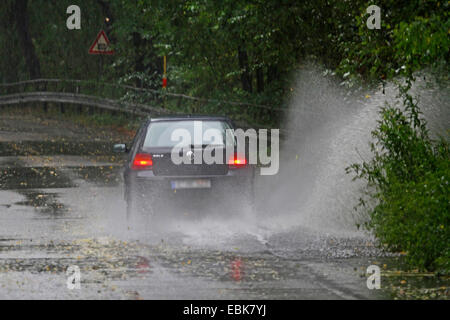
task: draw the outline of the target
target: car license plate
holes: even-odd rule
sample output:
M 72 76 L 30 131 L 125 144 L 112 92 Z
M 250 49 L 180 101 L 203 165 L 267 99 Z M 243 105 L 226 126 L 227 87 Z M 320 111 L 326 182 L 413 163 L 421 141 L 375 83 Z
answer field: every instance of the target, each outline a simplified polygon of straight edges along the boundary
M 207 179 L 187 179 L 183 180 L 179 180 L 171 181 L 171 188 L 174 189 L 184 189 L 205 188 L 211 188 L 211 181 Z

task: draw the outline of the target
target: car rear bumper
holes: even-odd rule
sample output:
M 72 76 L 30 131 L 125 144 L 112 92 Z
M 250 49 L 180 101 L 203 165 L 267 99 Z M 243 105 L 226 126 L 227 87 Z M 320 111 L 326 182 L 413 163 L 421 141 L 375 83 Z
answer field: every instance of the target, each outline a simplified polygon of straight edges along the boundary
M 165 201 L 178 200 L 185 201 L 189 200 L 202 201 L 206 199 L 213 201 L 226 198 L 253 192 L 254 167 L 247 167 L 228 171 L 227 175 L 207 175 L 185 176 L 155 176 L 151 170 L 133 171 L 125 178 L 125 198 L 129 193 L 133 193 L 137 198 L 146 199 L 164 199 Z M 210 187 L 206 188 L 184 188 L 178 189 L 173 187 L 173 182 L 182 180 L 210 180 Z

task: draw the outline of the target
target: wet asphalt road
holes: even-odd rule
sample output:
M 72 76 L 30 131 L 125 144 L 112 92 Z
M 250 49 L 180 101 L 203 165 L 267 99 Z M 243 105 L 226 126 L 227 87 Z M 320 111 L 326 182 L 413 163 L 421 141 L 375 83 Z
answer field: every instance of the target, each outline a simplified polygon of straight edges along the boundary
M 323 232 L 289 223 L 290 216 L 275 219 L 270 215 L 249 214 L 244 212 L 227 217 L 213 213 L 200 215 L 186 211 L 156 227 L 144 225 L 139 228 L 129 228 L 125 216 L 125 205 L 120 170 L 120 159 L 109 154 L 106 149 L 121 136 L 104 136 L 94 143 L 84 128 L 65 128 L 63 135 L 47 124 L 20 121 L 22 127 L 18 128 L 13 119 L 7 119 L 0 123 L 0 265 L 0 299 L 359 299 L 386 298 L 386 292 L 367 289 L 365 270 L 370 264 L 383 264 L 370 238 L 358 232 L 336 233 Z M 79 266 L 81 274 L 81 289 L 68 289 L 66 271 L 69 266 Z

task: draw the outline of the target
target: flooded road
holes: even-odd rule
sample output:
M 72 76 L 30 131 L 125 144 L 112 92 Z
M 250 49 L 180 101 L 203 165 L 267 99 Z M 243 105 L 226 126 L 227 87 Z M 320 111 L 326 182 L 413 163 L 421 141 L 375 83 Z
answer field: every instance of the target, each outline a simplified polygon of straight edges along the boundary
M 125 137 L 119 135 L 106 137 L 99 132 L 96 142 L 88 137 L 84 128 L 74 129 L 69 137 L 56 134 L 52 125 L 51 140 L 46 137 L 48 126 L 37 123 L 32 119 L 19 119 L 22 127 L 19 132 L 13 124 L 19 120 L 11 118 L 2 122 L 0 148 L 0 299 L 258 299 L 335 299 L 382 298 L 387 296 L 383 290 L 367 290 L 366 268 L 372 264 L 382 264 L 371 238 L 359 233 L 332 234 L 289 223 L 289 216 L 249 214 L 245 212 L 226 217 L 213 213 L 199 216 L 182 213 L 156 228 L 145 226 L 138 231 L 129 227 L 126 221 L 120 159 L 109 153 L 107 147 Z M 69 276 L 66 272 L 71 265 L 80 269 L 80 289 L 70 289 L 67 284 Z M 67 124 L 59 123 L 67 129 L 56 132 L 68 132 Z

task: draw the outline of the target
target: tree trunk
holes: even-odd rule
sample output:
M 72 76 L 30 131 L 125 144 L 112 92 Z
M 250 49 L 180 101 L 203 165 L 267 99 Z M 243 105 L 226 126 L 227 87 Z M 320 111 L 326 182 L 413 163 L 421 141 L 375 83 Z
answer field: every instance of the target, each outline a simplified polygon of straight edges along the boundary
M 241 70 L 241 81 L 243 90 L 244 90 L 250 93 L 253 91 L 252 84 L 252 77 L 250 71 L 249 73 L 248 57 L 247 52 L 240 47 L 238 49 L 238 54 L 239 66 Z
M 278 80 L 279 76 L 278 74 L 278 70 L 276 66 L 272 65 L 268 67 L 267 74 L 267 82 L 270 83 L 274 81 L 274 80 Z
M 133 34 L 133 42 L 135 50 L 134 58 L 135 68 L 135 72 L 140 73 L 144 73 L 143 57 L 142 53 L 140 51 L 142 41 L 139 33 L 135 32 Z M 136 86 L 139 87 L 143 87 L 143 82 L 140 78 L 136 78 Z
M 256 76 L 257 88 L 257 92 L 260 93 L 264 91 L 264 74 L 263 69 L 262 67 L 258 67 L 256 70 Z
M 29 23 L 29 18 L 27 8 L 28 0 L 16 0 L 14 4 L 14 9 L 16 26 L 18 33 L 19 38 L 23 51 L 26 63 L 31 79 L 41 78 L 40 64 L 37 56 L 35 50 L 30 32 Z

